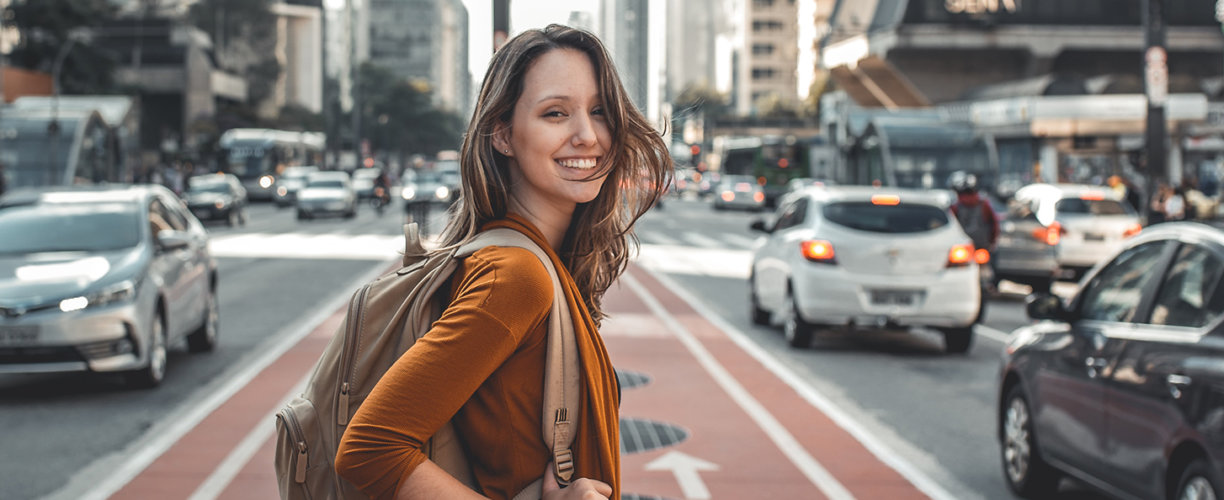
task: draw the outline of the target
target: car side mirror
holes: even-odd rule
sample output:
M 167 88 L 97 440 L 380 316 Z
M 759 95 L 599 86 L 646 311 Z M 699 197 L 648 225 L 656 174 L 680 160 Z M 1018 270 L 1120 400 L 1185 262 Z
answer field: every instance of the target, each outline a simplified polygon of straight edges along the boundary
M 175 251 L 188 248 L 190 245 L 190 241 L 186 234 L 181 232 L 170 230 L 163 230 L 158 233 L 156 238 L 159 249 L 166 252 Z
M 1046 293 L 1037 293 L 1029 296 L 1026 300 L 1026 313 L 1031 319 L 1042 320 L 1068 321 L 1070 316 L 1063 304 L 1062 299 L 1057 296 Z
M 751 222 L 749 226 L 750 230 L 762 232 L 767 233 L 771 233 L 772 229 L 766 226 L 765 220 L 760 219 L 756 219 Z

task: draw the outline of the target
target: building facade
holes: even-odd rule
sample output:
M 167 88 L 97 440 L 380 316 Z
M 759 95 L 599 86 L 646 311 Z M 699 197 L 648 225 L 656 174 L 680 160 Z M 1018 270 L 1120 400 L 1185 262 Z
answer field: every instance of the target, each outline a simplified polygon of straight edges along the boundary
M 649 62 L 649 0 L 604 0 L 603 6 L 601 35 L 604 43 L 613 59 L 625 88 L 634 104 L 644 112 L 648 109 L 649 87 L 651 77 Z
M 741 63 L 737 69 L 738 81 L 743 83 L 736 89 L 736 112 L 741 115 L 755 115 L 761 112 L 761 107 L 774 100 L 793 109 L 797 108 L 799 96 L 797 78 L 799 51 L 799 32 L 798 9 L 796 0 L 746 0 L 743 37 L 739 55 Z
M 469 99 L 472 79 L 467 63 L 468 45 L 468 13 L 460 0 L 368 0 L 369 18 L 370 62 L 386 69 L 401 78 L 426 83 L 433 92 L 434 105 L 466 115 L 470 107 Z

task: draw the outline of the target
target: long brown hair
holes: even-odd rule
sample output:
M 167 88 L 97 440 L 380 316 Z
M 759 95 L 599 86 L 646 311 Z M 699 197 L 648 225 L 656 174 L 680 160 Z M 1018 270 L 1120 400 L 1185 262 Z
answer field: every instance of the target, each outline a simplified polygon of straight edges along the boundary
M 607 159 L 593 177 L 607 176 L 595 200 L 577 206 L 559 255 L 576 283 L 593 319 L 598 323 L 604 316 L 600 306 L 603 294 L 627 267 L 631 248 L 636 249 L 637 241 L 631 227 L 663 194 L 673 172 L 673 163 L 662 137 L 631 102 L 603 45 L 593 34 L 577 29 L 554 24 L 540 30 L 528 30 L 514 37 L 496 52 L 485 75 L 476 106 L 462 145 L 460 163 L 462 182 L 461 194 L 442 236 L 443 246 L 460 244 L 474 236 L 486 222 L 507 216 L 510 183 L 508 158 L 497 151 L 493 143 L 494 131 L 510 122 L 516 104 L 523 91 L 525 74 L 542 54 L 559 49 L 574 49 L 586 54 L 593 65 L 612 139 Z

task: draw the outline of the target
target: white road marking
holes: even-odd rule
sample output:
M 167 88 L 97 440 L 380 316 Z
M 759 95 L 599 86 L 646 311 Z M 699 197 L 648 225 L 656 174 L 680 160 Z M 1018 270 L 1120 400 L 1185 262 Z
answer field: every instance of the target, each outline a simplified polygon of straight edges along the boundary
M 64 487 L 45 498 L 52 500 L 104 500 L 124 487 L 217 408 L 248 384 L 250 380 L 313 330 L 349 300 L 353 290 L 382 274 L 387 266 L 380 263 L 352 282 L 338 288 L 338 292 L 295 324 L 277 333 L 275 337 L 251 352 L 256 353 L 252 359 L 243 359 L 233 365 L 241 368 L 212 384 L 187 400 L 197 402 L 190 406 L 183 406 L 162 418 L 129 447 L 96 461 L 72 477 Z M 265 420 L 260 426 L 266 426 L 271 424 Z
M 727 246 L 724 242 L 696 232 L 687 231 L 682 233 L 681 234 L 681 239 L 698 247 L 713 249 L 721 249 Z
M 711 499 L 709 491 L 699 474 L 700 470 L 712 471 L 719 470 L 719 466 L 676 450 L 672 450 L 645 465 L 645 470 L 671 470 L 677 481 L 686 499 L 699 500 Z
M 221 236 L 212 239 L 209 246 L 213 254 L 218 257 L 279 258 L 358 260 L 385 260 L 395 258 L 404 247 L 404 237 L 400 235 L 311 234 L 295 233 L 275 234 L 252 233 L 229 236 Z
M 833 500 L 854 499 L 853 495 L 798 443 L 797 439 L 718 362 L 693 335 L 636 280 L 630 274 L 623 274 L 620 279 L 638 295 L 653 313 L 660 318 L 720 386 L 757 424 L 792 463 L 827 497 Z
M 790 369 L 748 338 L 744 333 L 708 308 L 665 274 L 646 270 L 671 291 L 680 297 L 706 319 L 724 331 L 734 342 L 788 385 L 810 404 L 826 415 L 863 445 L 880 460 L 891 467 L 917 488 L 933 500 L 956 500 L 955 496 L 883 442 L 875 437 L 873 433 L 858 423 L 847 413 Z M 666 315 L 669 320 L 676 322 L 671 316 Z M 621 279 L 632 278 L 626 274 Z M 657 302 L 647 302 L 660 307 Z
M 747 279 L 751 260 L 751 253 L 747 251 L 716 248 L 700 248 L 688 246 L 653 245 L 642 244 L 636 259 L 638 263 L 656 270 L 667 273 L 701 275 L 724 278 Z

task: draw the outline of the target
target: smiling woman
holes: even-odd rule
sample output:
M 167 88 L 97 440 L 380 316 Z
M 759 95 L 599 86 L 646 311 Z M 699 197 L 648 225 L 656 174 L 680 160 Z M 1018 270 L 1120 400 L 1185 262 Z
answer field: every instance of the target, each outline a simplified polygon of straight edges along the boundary
M 576 376 L 583 397 L 575 411 L 556 417 L 574 428 L 572 448 L 557 452 L 541 433 L 543 411 L 547 327 L 554 291 L 541 262 L 533 254 L 514 247 L 487 247 L 462 260 L 447 291 L 449 306 L 432 328 L 384 375 L 347 427 L 335 462 L 337 472 L 368 495 L 379 498 L 476 498 L 454 474 L 429 460 L 424 443 L 448 420 L 464 442 L 478 494 L 506 499 L 527 491 L 535 498 L 620 498 L 619 428 L 617 380 L 599 332 L 602 295 L 627 266 L 634 222 L 655 204 L 671 176 L 672 164 L 665 142 L 629 100 L 603 44 L 592 33 L 555 25 L 518 34 L 496 53 L 488 69 L 460 155 L 461 193 L 442 238 L 442 251 L 464 244 L 487 229 L 510 228 L 528 236 L 551 257 L 569 308 L 581 368 Z

